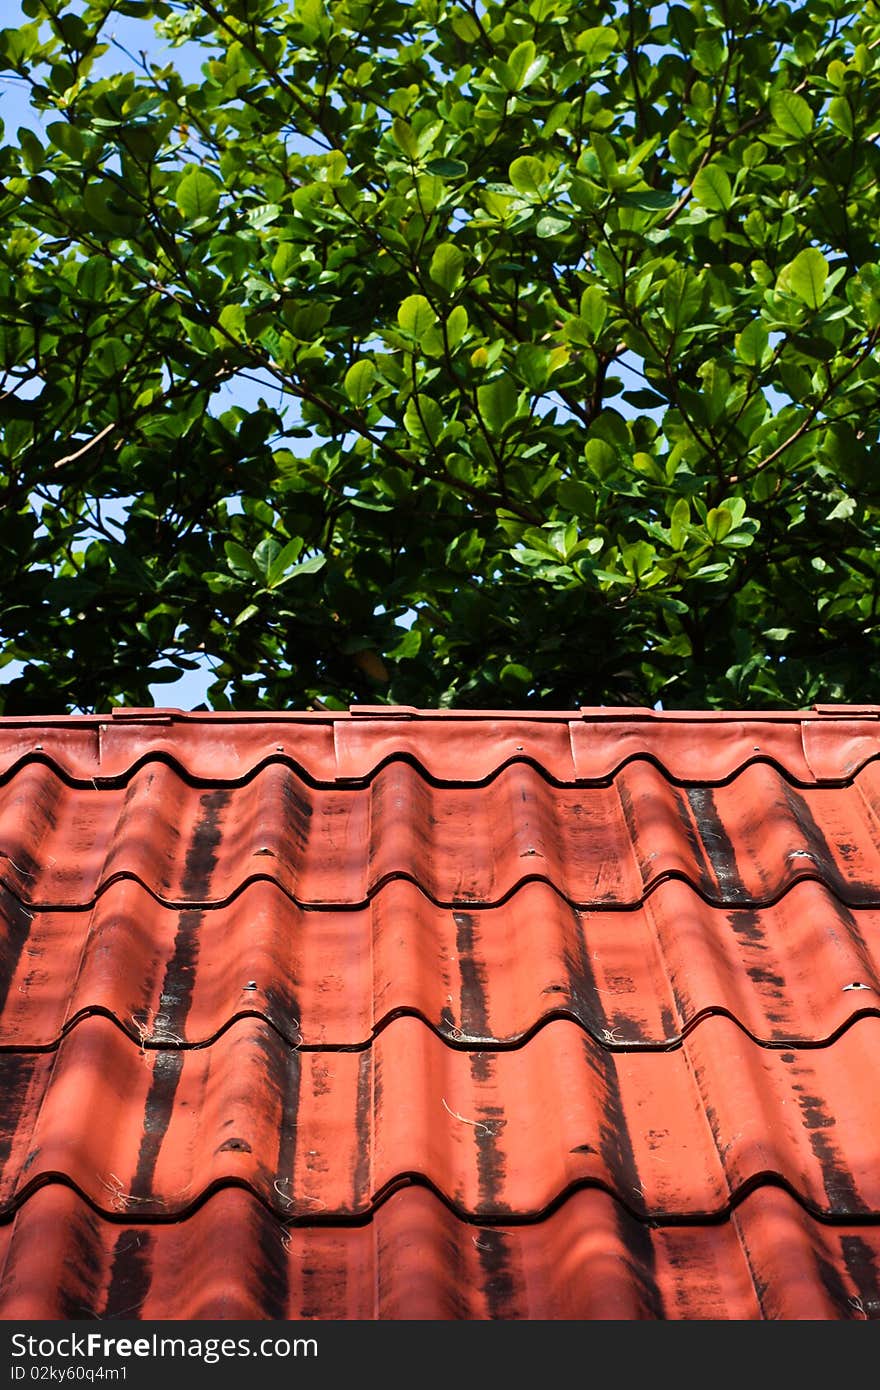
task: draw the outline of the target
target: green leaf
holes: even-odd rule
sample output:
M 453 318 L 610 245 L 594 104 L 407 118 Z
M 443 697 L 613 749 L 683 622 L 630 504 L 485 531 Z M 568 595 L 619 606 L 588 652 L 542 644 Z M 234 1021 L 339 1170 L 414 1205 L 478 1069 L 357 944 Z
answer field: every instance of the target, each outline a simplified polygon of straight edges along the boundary
M 441 178 L 458 179 L 465 177 L 468 172 L 468 165 L 461 160 L 445 157 L 440 157 L 426 162 L 424 166 L 428 172 Z
M 468 45 L 475 43 L 480 38 L 482 31 L 478 22 L 470 13 L 458 11 L 452 11 L 452 27 L 457 36 Z
M 510 662 L 502 667 L 499 677 L 502 683 L 517 686 L 528 686 L 533 680 L 533 674 L 531 670 L 520 663 Z
M 277 220 L 281 212 L 281 205 L 264 203 L 251 208 L 247 214 L 247 221 L 250 226 L 258 230 L 270 225 Z
M 293 316 L 292 325 L 292 331 L 295 337 L 304 341 L 311 341 L 319 334 L 330 318 L 330 305 L 318 302 L 313 302 L 298 309 Z
M 814 123 L 813 112 L 804 98 L 795 93 L 787 91 L 779 91 L 772 94 L 770 100 L 771 114 L 776 125 L 787 134 L 798 140 L 805 139 L 812 131 Z
M 607 321 L 608 311 L 608 305 L 605 293 L 600 286 L 595 285 L 586 289 L 581 296 L 580 305 L 580 317 L 587 327 L 590 338 L 594 342 L 599 338 Z
M 687 529 L 690 523 L 690 506 L 686 497 L 680 497 L 673 506 L 670 519 L 670 542 L 673 550 L 677 552 L 682 550 Z
M 324 5 L 323 0 L 295 0 L 295 19 L 306 41 L 311 42 L 327 33 L 328 20 Z
M 849 139 L 853 140 L 855 133 L 855 128 L 852 107 L 847 97 L 835 97 L 830 100 L 828 110 L 828 116 L 831 123 Z
M 656 562 L 656 553 L 653 547 L 646 541 L 641 541 L 625 547 L 622 552 L 621 557 L 625 569 L 637 582 L 652 570 Z
M 822 305 L 824 288 L 829 269 L 826 259 L 817 249 L 811 247 L 803 250 L 795 258 L 783 271 L 786 287 L 812 309 L 817 309 Z
M 262 579 L 260 569 L 252 556 L 240 543 L 233 541 L 225 541 L 224 548 L 228 565 L 233 574 L 242 579 Z
M 422 632 L 417 628 L 413 627 L 408 630 L 395 645 L 386 652 L 387 657 L 396 661 L 411 659 L 417 655 L 422 645 Z
M 676 193 L 650 189 L 623 190 L 616 194 L 617 201 L 623 206 L 653 212 L 667 209 L 675 205 L 678 200 Z
M 103 256 L 92 256 L 80 265 L 77 275 L 77 291 L 86 298 L 92 300 L 100 300 L 110 285 L 112 274 L 111 266 L 107 258 Z
M 857 506 L 856 499 L 852 497 L 846 496 L 839 501 L 835 506 L 827 515 L 827 520 L 845 520 L 852 516 L 855 511 Z
M 666 398 L 653 391 L 646 389 L 631 391 L 625 391 L 622 398 L 640 410 L 650 410 L 664 407 L 667 403 Z
M 662 300 L 664 317 L 668 325 L 674 332 L 678 332 L 693 321 L 702 304 L 702 289 L 693 275 L 684 268 L 678 268 L 669 275 L 663 287 Z
M 503 68 L 502 80 L 509 90 L 521 91 L 531 84 L 546 68 L 548 60 L 546 56 L 537 56 L 535 44 L 530 40 L 526 40 L 515 47 Z
M 122 341 L 117 338 L 108 337 L 103 340 L 96 354 L 96 363 L 103 374 L 109 377 L 118 376 L 123 370 L 129 359 L 129 353 Z
M 218 320 L 222 328 L 234 338 L 243 339 L 246 335 L 246 326 L 247 314 L 244 306 L 236 304 L 226 304 L 220 312 Z
M 286 573 L 272 585 L 272 589 L 277 589 L 291 580 L 297 578 L 320 571 L 326 565 L 326 556 L 319 555 L 311 557 L 288 569 Z
M 614 469 L 617 465 L 617 454 L 614 448 L 605 440 L 599 437 L 592 437 L 587 440 L 584 451 L 587 464 L 600 480 L 604 480 Z
M 367 357 L 354 363 L 348 370 L 344 379 L 344 389 L 352 404 L 361 409 L 371 394 L 376 377 L 376 369 L 374 363 Z
M 524 195 L 534 197 L 540 197 L 547 182 L 547 174 L 542 161 L 532 156 L 520 156 L 512 162 L 509 168 L 509 181 L 516 191 Z
M 745 327 L 735 340 L 737 354 L 741 361 L 750 366 L 760 366 L 769 342 L 769 335 L 766 326 L 761 319 L 754 319 Z
M 190 221 L 214 217 L 219 207 L 221 192 L 221 185 L 215 177 L 197 165 L 189 165 L 183 172 L 177 187 L 176 202 L 185 220 Z
M 495 435 L 500 435 L 516 416 L 518 395 L 515 383 L 509 375 L 505 374 L 478 388 L 477 395 L 480 414 L 489 432 Z
M 444 418 L 441 408 L 433 398 L 424 393 L 416 393 L 407 403 L 404 420 L 405 427 L 410 435 L 418 439 L 425 439 L 433 446 L 439 442 L 444 430 Z
M 450 350 L 454 349 L 462 339 L 468 328 L 468 314 L 463 305 L 456 305 L 450 312 L 446 321 L 446 336 Z
M 435 250 L 430 265 L 430 277 L 448 294 L 452 294 L 456 290 L 462 279 L 464 263 L 464 255 L 457 247 L 450 243 L 441 243 Z
M 560 504 L 580 517 L 586 517 L 590 516 L 594 508 L 596 500 L 596 492 L 585 483 L 575 479 L 565 479 L 558 485 L 557 496 Z
M 731 183 L 726 173 L 718 164 L 709 164 L 699 171 L 694 180 L 693 191 L 698 202 L 711 211 L 726 211 L 731 207 L 733 199 Z
M 281 242 L 278 246 L 273 257 L 271 265 L 272 274 L 275 279 L 282 283 L 293 277 L 294 273 L 299 266 L 302 256 L 300 248 L 291 242 Z
M 706 530 L 711 540 L 716 543 L 720 543 L 731 530 L 733 523 L 732 515 L 727 508 L 712 508 L 708 513 L 706 519 Z
M 604 63 L 618 44 L 618 36 L 616 30 L 610 26 L 588 28 L 575 36 L 575 45 L 578 51 L 583 54 L 591 66 Z
M 417 161 L 419 157 L 418 137 L 407 122 L 396 116 L 392 121 L 392 134 L 395 142 L 404 154 L 413 162 Z
M 568 219 L 552 215 L 545 215 L 538 220 L 536 227 L 536 233 L 539 238 L 545 239 L 559 235 L 567 231 L 570 225 Z
M 275 553 L 266 571 L 266 586 L 270 589 L 274 589 L 296 562 L 302 550 L 304 542 L 302 538 L 295 537 Z
M 84 137 L 80 131 L 73 125 L 66 121 L 50 123 L 45 130 L 53 144 L 71 159 L 78 162 L 82 160 L 86 149 Z
M 420 339 L 437 321 L 437 316 L 427 299 L 418 293 L 405 298 L 399 308 L 397 317 L 400 328 L 416 340 Z
M 536 344 L 519 344 L 516 353 L 516 363 L 517 373 L 533 393 L 542 393 L 549 379 L 550 353 L 547 349 Z

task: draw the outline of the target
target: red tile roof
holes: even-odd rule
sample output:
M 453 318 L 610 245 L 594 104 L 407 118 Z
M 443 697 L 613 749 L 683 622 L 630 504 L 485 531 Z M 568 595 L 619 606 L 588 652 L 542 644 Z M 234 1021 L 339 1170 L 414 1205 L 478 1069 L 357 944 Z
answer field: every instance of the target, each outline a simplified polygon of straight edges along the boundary
M 346 715 L 188 715 L 167 711 L 0 722 L 0 1299 L 0 1317 L 848 1318 L 880 1316 L 880 754 L 880 709 L 823 707 L 806 714 L 662 714 L 629 709 L 511 715 L 359 708 Z

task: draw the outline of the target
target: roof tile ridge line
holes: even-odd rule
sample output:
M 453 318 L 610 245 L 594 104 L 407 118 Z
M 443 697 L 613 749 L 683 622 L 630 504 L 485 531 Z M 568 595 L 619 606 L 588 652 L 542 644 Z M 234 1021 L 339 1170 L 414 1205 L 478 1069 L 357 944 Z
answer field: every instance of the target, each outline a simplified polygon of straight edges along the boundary
M 575 736 L 575 729 L 581 721 L 574 719 L 568 721 L 568 744 L 572 773 L 572 781 L 575 786 L 580 786 L 585 779 L 581 779 L 578 774 L 578 763 L 576 751 Z M 616 773 L 616 768 L 612 778 Z
M 289 751 L 279 753 L 276 746 L 235 776 L 215 777 L 197 776 L 175 752 L 162 748 L 144 750 L 120 772 L 96 778 L 70 771 L 56 756 L 41 749 L 24 751 L 0 773 L 0 787 L 8 784 L 28 766 L 43 766 L 67 786 L 77 790 L 113 791 L 127 787 L 132 776 L 153 762 L 161 763 L 193 789 L 245 788 L 271 766 L 284 765 L 310 790 L 365 791 L 386 767 L 399 762 L 407 765 L 429 785 L 441 790 L 489 789 L 502 773 L 515 766 L 530 767 L 551 787 L 558 790 L 607 788 L 633 763 L 652 765 L 671 787 L 721 787 L 731 784 L 752 767 L 766 765 L 796 789 L 848 790 L 870 764 L 880 760 L 880 751 L 866 754 L 848 773 L 835 777 L 800 777 L 780 759 L 768 753 L 745 756 L 721 777 L 676 777 L 661 757 L 649 750 L 629 751 L 607 774 L 585 777 L 557 778 L 537 756 L 512 754 L 478 779 L 444 778 L 432 773 L 419 756 L 405 749 L 389 752 L 366 772 L 350 777 L 337 774 L 324 778 L 314 775 Z
M 376 761 L 364 772 L 354 775 L 339 774 L 337 756 L 333 776 L 322 777 L 313 773 L 293 754 L 278 747 L 253 760 L 239 774 L 224 777 L 199 775 L 175 752 L 167 748 L 146 749 L 137 754 L 117 773 L 95 777 L 71 770 L 59 757 L 40 748 L 23 751 L 0 772 L 0 787 L 7 785 L 29 767 L 40 765 L 73 790 L 111 791 L 126 788 L 135 774 L 154 762 L 166 767 L 191 789 L 238 789 L 246 787 L 271 766 L 284 765 L 310 790 L 365 791 L 386 767 L 400 763 L 407 765 L 427 784 L 442 790 L 488 789 L 508 768 L 531 767 L 549 786 L 557 790 L 606 788 L 633 762 L 649 763 L 673 786 L 722 786 L 735 780 L 751 766 L 761 764 L 772 768 L 797 790 L 818 786 L 846 789 L 868 762 L 880 759 L 880 753 L 866 755 L 865 761 L 845 777 L 803 780 L 770 754 L 746 757 L 721 778 L 676 778 L 660 757 L 650 750 L 637 750 L 627 754 L 605 774 L 588 777 L 557 777 L 537 755 L 514 753 L 496 763 L 484 776 L 469 780 L 458 777 L 443 777 L 433 773 L 420 756 L 407 749 L 392 750 Z
M 373 1253 L 373 1320 L 377 1322 L 380 1318 L 382 1267 L 382 1245 L 379 1239 L 378 1223 L 371 1214 L 370 1222 Z M 370 1142 L 369 1193 L 374 1194 L 374 1167 L 375 1103 L 374 1065 L 371 1058 L 370 1076 L 371 1092 L 371 1119 Z
M 371 992 L 370 1017 L 371 1029 L 367 1053 L 370 1094 L 369 1109 L 370 1122 L 368 1136 L 362 1141 L 368 1143 L 367 1188 L 369 1193 L 374 1193 L 377 1120 L 376 1072 L 378 1035 L 375 1016 L 376 988 L 375 945 L 378 913 L 371 907 L 367 915 L 369 938 Z M 372 1242 L 374 1279 L 373 1312 L 374 1320 L 379 1318 L 380 1295 L 379 1278 L 380 1249 L 376 1229 L 374 1224 Z M 383 1032 L 393 1019 L 387 1011 L 378 1031 Z M 430 1032 L 436 1032 L 423 1016 L 418 1014 L 420 1026 L 427 1026 Z M 368 844 L 372 845 L 372 822 L 371 818 Z M 372 808 L 372 795 L 369 802 Z
M 432 720 L 547 722 L 565 723 L 572 721 L 671 723 L 769 722 L 798 723 L 806 720 L 827 723 L 837 719 L 876 721 L 880 718 L 880 706 L 825 706 L 804 710 L 755 709 L 718 709 L 656 710 L 631 706 L 617 707 L 600 705 L 558 710 L 530 709 L 443 709 L 436 707 L 416 709 L 405 718 L 417 723 Z M 359 706 L 355 715 L 349 710 L 336 711 L 290 710 L 191 711 L 170 707 L 127 708 L 86 714 L 0 715 L 0 727 L 51 728 L 108 726 L 114 721 L 120 725 L 144 723 L 165 724 L 190 723 L 242 724 L 248 726 L 270 723 L 330 724 L 340 721 L 372 719 L 402 721 L 402 716 L 391 706 L 380 706 L 368 714 Z
M 338 783 L 345 780 L 340 770 L 341 766 L 341 757 L 340 740 L 337 731 L 338 725 L 335 720 L 332 725 L 333 751 L 333 768 L 334 782 Z
M 681 1050 L 684 1057 L 685 1065 L 692 1082 L 695 1093 L 699 1101 L 700 1113 L 711 1144 L 711 1151 L 715 1152 L 723 1182 L 728 1195 L 727 1205 L 732 1217 L 736 1196 L 742 1188 L 742 1182 L 736 1191 L 732 1188 L 726 1164 L 709 1118 L 709 1101 L 697 1076 L 696 1070 L 689 1053 L 688 1047 L 683 1046 Z M 784 1175 L 780 1172 L 779 1177 L 784 1181 Z M 740 1027 L 738 1020 L 733 1020 Z
M 214 1032 L 202 1038 L 188 1041 L 161 1037 L 137 1038 L 114 1009 L 98 1004 L 83 1006 L 49 1042 L 28 1044 L 18 1042 L 0 1043 L 0 1056 L 41 1056 L 57 1051 L 75 1031 L 92 1020 L 102 1020 L 116 1028 L 123 1039 L 142 1051 L 186 1054 L 209 1050 L 234 1028 L 250 1020 L 272 1032 L 290 1051 L 351 1055 L 370 1051 L 385 1032 L 402 1019 L 414 1021 L 431 1033 L 447 1052 L 457 1052 L 469 1057 L 477 1052 L 515 1053 L 523 1051 L 551 1024 L 564 1023 L 580 1031 L 587 1045 L 606 1055 L 672 1054 L 682 1050 L 697 1031 L 715 1020 L 725 1020 L 735 1026 L 749 1044 L 763 1052 L 801 1051 L 816 1052 L 827 1050 L 860 1023 L 871 1019 L 880 1021 L 880 1004 L 854 1009 L 827 1034 L 817 1038 L 797 1037 L 763 1038 L 755 1034 L 731 1008 L 721 1003 L 703 1008 L 689 1018 L 679 1033 L 653 1041 L 636 1040 L 610 1041 L 600 1036 L 597 1027 L 570 1008 L 559 1006 L 540 1012 L 523 1031 L 505 1038 L 483 1037 L 449 1037 L 415 1005 L 399 1006 L 383 1014 L 368 1036 L 352 1042 L 299 1042 L 266 1013 L 258 1010 L 242 1010 L 227 1014 Z
M 240 1191 L 262 1207 L 277 1224 L 290 1228 L 350 1228 L 370 1225 L 393 1196 L 412 1187 L 427 1191 L 462 1226 L 530 1228 L 544 1224 L 581 1192 L 597 1192 L 606 1196 L 614 1205 L 642 1227 L 682 1230 L 728 1225 L 735 1211 L 755 1194 L 769 1188 L 781 1192 L 798 1208 L 801 1215 L 821 1228 L 880 1228 L 880 1208 L 864 1212 L 841 1212 L 820 1208 L 800 1191 L 786 1174 L 765 1168 L 741 1182 L 725 1204 L 710 1211 L 660 1211 L 635 1207 L 612 1182 L 602 1178 L 575 1178 L 568 1181 L 539 1208 L 516 1212 L 507 1211 L 477 1212 L 464 1209 L 427 1174 L 411 1168 L 392 1175 L 360 1211 L 323 1213 L 308 1210 L 290 1217 L 247 1179 L 231 1175 L 214 1179 L 177 1211 L 137 1213 L 106 1209 L 79 1184 L 72 1174 L 57 1168 L 35 1176 L 14 1192 L 0 1213 L 0 1227 L 13 1224 L 19 1212 L 45 1187 L 63 1186 L 108 1225 L 178 1227 L 194 1218 L 215 1195 L 230 1190 Z
M 873 1228 L 877 1221 L 835 1220 L 808 1208 L 784 1179 L 769 1177 L 757 1183 L 726 1211 L 663 1220 L 640 1214 L 605 1184 L 575 1179 L 537 1215 L 508 1213 L 488 1216 L 463 1212 L 423 1174 L 401 1174 L 389 1180 L 365 1212 L 308 1221 L 297 1218 L 286 1220 L 248 1181 L 237 1178 L 219 1179 L 205 1189 L 180 1213 L 165 1215 L 158 1213 L 143 1214 L 103 1208 L 68 1174 L 59 1171 L 47 1174 L 32 1184 L 26 1195 L 0 1215 L 0 1227 L 15 1227 L 21 1215 L 43 1190 L 61 1188 L 110 1230 L 121 1226 L 151 1229 L 180 1229 L 185 1223 L 196 1220 L 203 1209 L 224 1194 L 236 1192 L 284 1229 L 297 1228 L 305 1232 L 317 1226 L 335 1230 L 377 1226 L 386 1203 L 409 1190 L 425 1191 L 449 1219 L 465 1231 L 484 1226 L 514 1226 L 521 1229 L 545 1223 L 585 1192 L 594 1192 L 608 1199 L 614 1208 L 648 1230 L 703 1230 L 728 1224 L 736 1209 L 769 1188 L 781 1191 L 787 1201 L 798 1210 L 798 1217 L 820 1227 L 860 1226 Z
M 646 882 L 636 851 L 634 836 L 620 790 L 620 779 L 615 775 L 611 781 L 622 822 L 628 849 L 630 862 L 635 870 L 635 881 L 641 885 L 640 905 L 643 904 L 650 890 L 649 886 Z M 583 911 L 586 905 L 576 903 L 569 893 L 551 882 L 551 886 L 570 907 L 577 911 Z
M 745 1204 L 741 1202 L 732 1208 L 730 1215 L 730 1223 L 743 1254 L 744 1261 L 753 1285 L 756 1301 L 762 1320 L 767 1320 L 762 1293 L 762 1284 L 758 1277 L 751 1257 L 751 1253 L 742 1224 L 740 1207 Z
M 816 783 L 820 783 L 822 779 L 818 777 L 809 756 L 807 735 L 808 721 L 805 719 L 800 721 L 800 740 L 801 750 L 805 765 L 813 777 Z M 857 774 L 866 763 L 862 762 L 859 767 L 852 770 L 852 776 L 854 781 Z
M 695 1031 L 700 1022 L 711 1015 L 708 1009 L 701 1010 L 689 1019 L 684 1018 L 668 967 L 663 940 L 652 901 L 653 894 L 646 897 L 642 910 L 648 920 L 663 974 L 668 990 L 668 997 L 673 1005 L 678 1022 L 679 1034 L 682 1050 L 686 1050 L 684 1044 L 691 1031 Z M 745 1028 L 745 1024 L 721 1004 L 711 1006 L 712 1013 L 723 1011 L 731 1016 L 734 1022 L 753 1038 L 751 1032 Z
M 12 1257 L 15 1244 L 16 1227 L 18 1226 L 21 1209 L 19 1205 L 14 1211 L 8 1221 L 10 1229 L 10 1239 L 7 1241 L 0 1265 L 0 1296 L 5 1287 L 7 1273 Z M 7 1223 L 0 1218 L 0 1232 Z
M 880 716 L 880 705 L 831 704 L 796 710 L 766 709 L 719 709 L 657 710 L 633 706 L 582 706 L 565 710 L 521 709 L 516 710 L 416 708 L 406 717 L 415 720 L 431 719 L 472 721 L 489 719 L 531 722 L 583 720 L 616 721 L 719 723 L 730 721 L 800 722 L 861 719 L 876 722 Z M 116 720 L 119 724 L 156 723 L 205 723 L 257 725 L 263 723 L 334 723 L 340 720 L 375 718 L 402 719 L 393 706 L 371 707 L 377 712 L 366 714 L 363 706 L 347 710 L 281 710 L 201 711 L 149 706 L 145 707 L 118 707 L 107 712 L 0 716 L 0 727 L 51 728 L 76 726 L 86 728 Z
M 859 798 L 867 813 L 868 825 L 872 832 L 872 837 L 876 845 L 880 846 L 880 816 L 863 791 L 858 777 L 854 777 L 853 781 L 859 796 Z
M 663 870 L 643 886 L 643 891 L 636 899 L 615 901 L 576 900 L 546 874 L 534 873 L 523 875 L 495 900 L 440 899 L 409 871 L 401 870 L 387 873 L 369 887 L 365 897 L 355 901 L 308 901 L 300 899 L 277 878 L 264 872 L 256 872 L 243 879 L 224 898 L 208 901 L 202 900 L 164 899 L 134 872 L 120 869 L 105 881 L 100 881 L 92 897 L 82 902 L 37 902 L 26 899 L 0 874 L 0 887 L 31 913 L 63 912 L 67 913 L 90 912 L 99 897 L 117 882 L 134 882 L 163 908 L 177 912 L 193 909 L 212 911 L 226 908 L 256 882 L 270 882 L 303 912 L 352 912 L 365 909 L 391 882 L 409 882 L 429 901 L 441 909 L 465 909 L 469 911 L 488 911 L 501 908 L 529 883 L 543 883 L 573 910 L 609 913 L 640 910 L 651 895 L 669 881 L 681 882 L 688 887 L 710 908 L 764 910 L 776 906 L 800 881 L 820 884 L 834 899 L 852 911 L 880 911 L 880 888 L 876 898 L 854 902 L 840 895 L 820 872 L 796 873 L 773 894 L 765 898 L 729 899 L 710 896 L 699 887 L 683 869 Z
M 59 1037 L 59 1048 L 61 1039 L 75 1026 L 83 1011 L 79 1010 L 71 1019 L 70 1011 L 84 968 L 87 950 L 92 937 L 98 901 L 97 895 L 90 909 L 87 928 L 83 934 L 81 951 L 71 987 L 67 993 L 64 1016 Z M 126 1032 L 124 1026 L 120 1020 L 118 1025 Z

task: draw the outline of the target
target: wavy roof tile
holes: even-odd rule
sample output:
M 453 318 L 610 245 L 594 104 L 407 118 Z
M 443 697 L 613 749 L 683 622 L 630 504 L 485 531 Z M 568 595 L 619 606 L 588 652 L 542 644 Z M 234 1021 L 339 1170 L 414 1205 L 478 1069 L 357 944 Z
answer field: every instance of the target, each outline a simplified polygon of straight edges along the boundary
M 0 720 L 0 1317 L 846 1318 L 880 1316 L 880 708 L 820 707 L 805 713 L 716 715 L 604 709 L 552 714 L 441 712 L 360 708 L 343 715 L 199 715 L 131 709 L 106 717 Z

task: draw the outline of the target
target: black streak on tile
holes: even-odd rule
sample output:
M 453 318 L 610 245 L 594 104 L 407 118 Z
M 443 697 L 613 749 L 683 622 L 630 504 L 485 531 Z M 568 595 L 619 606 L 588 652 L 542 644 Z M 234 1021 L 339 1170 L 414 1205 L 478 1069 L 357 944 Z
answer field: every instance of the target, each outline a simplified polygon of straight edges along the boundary
M 485 968 L 477 956 L 475 946 L 476 924 L 474 914 L 456 910 L 453 915 L 456 927 L 456 946 L 460 978 L 460 1027 L 466 1038 L 484 1040 L 491 1037 L 486 996 Z
M 503 1232 L 494 1228 L 483 1228 L 474 1239 L 479 1257 L 483 1280 L 483 1286 L 489 1317 L 494 1320 L 510 1319 L 514 1305 L 515 1287 L 511 1264 L 511 1253 L 508 1236 Z
M 109 1286 L 105 1303 L 100 1318 L 137 1318 L 150 1288 L 151 1280 L 151 1256 L 152 1234 L 147 1228 L 123 1230 L 115 1242 Z
M 842 1235 L 841 1240 L 841 1248 L 848 1273 L 857 1291 L 857 1296 L 865 1317 L 869 1320 L 880 1320 L 880 1270 L 877 1251 L 859 1235 Z M 857 1312 L 855 1305 L 850 1304 L 852 1311 Z
M 0 886 L 0 914 L 2 918 L 3 928 L 0 937 L 2 948 L 0 952 L 0 1012 L 5 1007 L 9 990 L 16 973 L 21 956 L 29 937 L 33 914 L 9 892 Z
M 726 830 L 719 814 L 712 789 L 708 787 L 688 787 L 687 796 L 705 852 L 710 862 L 722 901 L 745 901 L 750 896 L 740 876 L 735 847 Z
M 142 1137 L 133 1186 L 135 1196 L 150 1196 L 158 1156 L 170 1121 L 184 1060 L 183 1052 L 175 1049 L 155 1053 L 151 1083 L 146 1102 Z M 172 957 L 167 966 L 160 996 L 161 1036 L 170 1033 L 181 1038 L 185 1037 L 187 1019 L 191 1008 L 199 950 L 199 931 L 204 913 L 195 907 L 180 912 Z M 221 836 L 220 817 L 229 800 L 229 792 L 215 791 L 202 796 L 199 821 L 187 852 L 182 886 L 185 898 L 197 902 L 207 900 Z
M 794 1090 L 813 1153 L 821 1168 L 823 1185 L 831 1213 L 841 1215 L 865 1214 L 869 1210 L 857 1192 L 852 1175 L 843 1165 L 840 1154 L 829 1132 L 835 1125 L 834 1117 L 825 1110 L 825 1102 L 822 1097 L 806 1094 L 804 1087 L 794 1085 Z
M 104 1274 L 103 1254 L 99 1231 L 101 1223 L 90 1211 L 82 1208 L 71 1214 L 66 1235 L 65 1279 L 58 1291 L 59 1311 L 64 1318 L 71 1320 L 90 1320 L 96 1317 L 97 1291 L 101 1285 Z
M 283 1320 L 292 1315 L 297 1317 L 297 1310 L 288 1310 L 289 1288 L 289 1256 L 287 1248 L 288 1238 L 283 1227 L 263 1208 L 254 1203 L 251 1220 L 257 1225 L 257 1245 L 260 1257 L 252 1271 L 252 1275 L 258 1287 L 254 1292 L 254 1302 L 260 1310 L 261 1317 L 274 1320 Z

